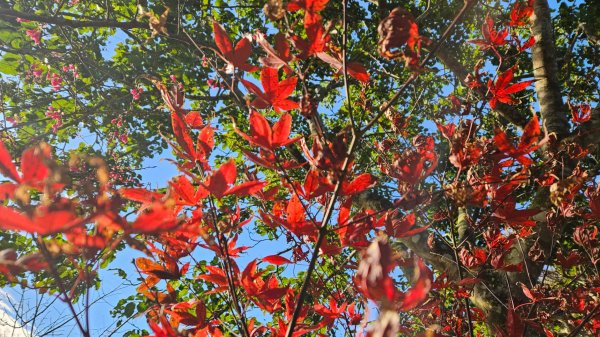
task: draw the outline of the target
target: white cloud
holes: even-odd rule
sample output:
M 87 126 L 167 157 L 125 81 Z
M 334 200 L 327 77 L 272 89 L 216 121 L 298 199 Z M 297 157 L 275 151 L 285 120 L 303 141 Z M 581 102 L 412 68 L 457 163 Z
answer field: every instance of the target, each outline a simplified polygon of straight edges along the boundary
M 10 298 L 10 294 L 0 289 L 0 296 L 2 299 L 0 299 L 0 337 L 32 337 L 29 330 L 23 326 L 11 315 L 12 309 L 3 299 L 5 298 Z
M 28 330 L 20 325 L 15 319 L 6 312 L 0 309 L 0 337 L 31 337 L 31 336 Z

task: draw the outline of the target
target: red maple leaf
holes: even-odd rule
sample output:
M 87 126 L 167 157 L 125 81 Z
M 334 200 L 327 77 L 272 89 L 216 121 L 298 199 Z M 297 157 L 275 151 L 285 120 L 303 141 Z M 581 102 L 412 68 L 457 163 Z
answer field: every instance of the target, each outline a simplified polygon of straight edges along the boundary
M 353 61 L 346 63 L 346 69 L 349 75 L 354 78 L 364 83 L 368 83 L 370 79 L 370 76 L 364 66 L 358 62 Z M 332 56 L 325 52 L 319 52 L 315 55 L 325 62 L 331 65 L 336 70 L 338 74 L 343 72 L 343 62 L 340 60 L 341 56 L 337 54 L 337 58 Z
M 277 204 L 273 207 L 273 211 L 269 214 L 259 211 L 261 218 L 266 225 L 273 228 L 281 226 L 287 229 L 294 234 L 298 236 L 308 235 L 309 236 L 315 236 L 317 229 L 312 221 L 307 221 L 305 209 L 302 203 L 295 193 L 293 194 L 284 207 L 284 203 Z M 286 217 L 282 218 L 284 212 Z
M 172 125 L 173 133 L 179 146 L 180 146 L 183 152 L 182 155 L 185 158 L 192 159 L 192 160 L 196 158 L 196 153 L 193 141 L 188 131 L 188 127 L 184 119 L 182 114 L 178 111 L 172 111 L 171 114 Z
M 198 188 L 197 191 L 187 177 L 182 175 L 175 178 L 169 183 L 170 187 L 171 187 L 172 197 L 176 199 L 176 204 L 182 206 L 191 206 L 196 205 L 203 199 L 208 196 L 207 191 L 203 188 Z
M 213 23 L 214 39 L 218 48 L 228 63 L 226 70 L 227 73 L 233 73 L 234 69 L 237 68 L 249 72 L 253 72 L 259 69 L 258 67 L 248 64 L 247 61 L 252 53 L 251 41 L 249 37 L 245 37 L 239 40 L 234 49 L 232 42 L 224 29 L 218 22 L 214 21 Z
M 501 46 L 506 44 L 508 42 L 506 38 L 508 34 L 508 29 L 503 29 L 500 31 L 495 30 L 494 25 L 495 25 L 494 21 L 491 16 L 487 15 L 485 21 L 482 26 L 483 39 L 478 39 L 470 40 L 467 42 L 478 45 L 482 50 L 493 49 L 497 46 Z
M 318 314 L 324 317 L 324 319 L 320 326 L 329 326 L 346 311 L 347 303 L 343 303 L 339 306 L 337 302 L 332 296 L 329 301 L 330 307 L 328 308 L 321 304 L 316 304 L 312 307 Z
M 236 179 L 237 175 L 235 164 L 233 160 L 230 160 L 219 167 L 220 168 L 216 171 L 201 184 L 199 188 L 205 188 L 207 192 L 209 192 L 219 199 L 225 196 L 234 194 L 238 196 L 249 195 L 256 193 L 263 188 L 266 183 L 262 181 L 248 181 L 232 187 Z
M 570 103 L 572 102 L 567 102 L 572 115 L 572 122 L 576 124 L 579 124 L 584 123 L 590 120 L 592 112 L 591 106 L 590 105 L 585 103 L 584 104 L 576 105 Z
M 235 131 L 252 144 L 267 150 L 271 151 L 278 147 L 285 146 L 294 142 L 300 139 L 300 137 L 289 139 L 289 135 L 291 131 L 291 116 L 287 113 L 282 115 L 277 123 L 271 128 L 266 118 L 261 114 L 253 110 L 252 110 L 249 117 L 250 131 L 250 135 L 240 131 L 234 124 Z
M 412 150 L 406 151 L 400 154 L 395 154 L 395 161 L 390 165 L 382 163 L 380 167 L 383 173 L 398 179 L 402 184 L 415 185 L 433 172 L 437 166 L 438 158 L 434 148 L 434 142 L 432 137 L 417 136 L 412 140 L 417 150 Z
M 315 13 L 320 11 L 324 9 L 329 1 L 330 0 L 291 0 L 287 5 L 288 11 L 293 12 L 303 9 L 308 12 Z
M 36 233 L 40 235 L 47 235 L 65 231 L 80 226 L 89 221 L 88 219 L 77 218 L 74 214 L 71 203 L 66 199 L 57 200 L 50 206 L 43 205 L 36 208 L 32 216 L 28 216 L 11 207 L 4 206 L 0 206 L 0 229 L 7 230 L 23 231 L 31 233 Z
M 7 196 L 11 196 L 15 189 L 20 185 L 26 185 L 41 190 L 45 187 L 44 181 L 48 176 L 50 172 L 45 163 L 51 159 L 50 147 L 45 144 L 29 148 L 22 153 L 21 158 L 21 174 L 18 173 L 15 165 L 12 160 L 11 156 L 1 140 L 0 141 L 0 174 L 4 175 L 15 182 L 17 184 L 9 183 L 0 184 L 0 201 L 4 198 L 3 194 L 7 194 Z M 53 184 L 52 187 L 57 190 L 62 187 L 60 184 Z
M 128 229 L 132 232 L 137 233 L 155 233 L 158 231 L 164 231 L 178 227 L 182 222 L 177 219 L 176 212 L 172 207 L 169 207 L 166 203 L 162 202 L 156 202 L 146 205 L 141 208 L 138 216 Z
M 269 312 L 273 312 L 277 309 L 281 307 L 281 299 L 286 293 L 289 287 L 279 287 L 279 283 L 276 277 L 272 276 L 265 281 L 262 277 L 266 270 L 260 271 L 257 270 L 257 260 L 254 260 L 249 263 L 242 273 L 240 278 L 240 282 L 246 293 L 260 308 Z
M 529 23 L 529 19 L 533 14 L 533 5 L 531 0 L 529 4 L 523 4 L 519 2 L 515 2 L 512 8 L 510 15 L 510 19 L 509 26 L 514 27 L 525 26 Z
M 536 226 L 536 221 L 530 218 L 540 213 L 539 209 L 532 208 L 530 209 L 516 209 L 517 201 L 515 195 L 515 190 L 519 184 L 517 179 L 514 181 L 510 182 L 501 186 L 493 192 L 493 198 L 491 202 L 494 210 L 492 217 L 492 220 L 498 223 L 504 223 L 510 226 L 519 227 Z
M 168 319 L 163 316 L 160 319 L 161 326 L 152 321 L 147 322 L 155 335 L 149 336 L 152 337 L 174 337 L 178 336 L 178 335 L 173 328 L 169 322 Z
M 156 201 L 162 200 L 166 196 L 163 194 L 142 188 L 123 188 L 119 190 L 119 194 L 123 197 L 129 200 L 140 202 L 144 204 L 149 204 Z
M 275 35 L 275 47 L 271 46 L 267 40 L 264 34 L 260 32 L 256 34 L 256 43 L 263 48 L 267 55 L 260 58 L 261 63 L 265 66 L 277 69 L 284 67 L 287 73 L 292 70 L 287 63 L 292 60 L 293 56 L 290 51 L 290 46 L 284 34 L 280 33 Z
M 294 194 L 290 199 L 288 203 L 286 208 L 287 218 L 284 224 L 291 232 L 299 236 L 304 235 L 308 235 L 313 234 L 316 230 L 315 225 L 314 227 L 310 221 L 306 221 L 306 216 L 305 209 L 302 203 L 298 197 Z
M 295 47 L 301 51 L 299 58 L 304 59 L 319 52 L 325 51 L 326 45 L 329 41 L 329 37 L 322 23 L 321 16 L 317 13 L 324 9 L 330 0 L 293 0 L 288 3 L 287 7 L 288 11 L 293 12 L 303 9 L 305 10 L 304 25 L 308 39 L 303 39 L 298 36 L 292 36 Z
M 291 264 L 293 262 L 288 259 L 279 255 L 270 255 L 262 258 L 260 259 L 264 262 L 266 262 L 275 265 Z
M 298 163 L 294 161 L 280 158 L 276 158 L 274 152 L 268 150 L 260 149 L 258 156 L 253 153 L 249 151 L 243 150 L 243 152 L 248 158 L 248 159 L 256 164 L 267 168 L 274 169 L 281 169 L 286 170 L 298 168 L 303 166 L 307 163 Z M 278 163 L 278 159 L 280 160 Z
M 536 80 L 530 80 L 517 83 L 511 85 L 510 83 L 514 77 L 513 73 L 515 67 L 511 67 L 503 73 L 499 75 L 495 82 L 490 79 L 488 82 L 488 91 L 491 95 L 491 98 L 489 102 L 491 108 L 494 109 L 498 102 L 509 104 L 515 104 L 519 101 L 511 97 L 511 94 L 524 90 L 528 86 Z
M 521 41 L 515 34 L 513 37 L 520 53 L 530 48 L 534 45 L 536 41 L 534 36 L 530 36 L 526 41 L 522 42 Z
M 288 324 L 280 318 L 279 318 L 277 326 L 273 326 L 269 327 L 270 332 L 271 332 L 270 336 L 277 337 L 285 337 L 289 336 L 287 335 Z M 305 325 L 296 325 L 295 329 L 291 336 L 294 337 L 299 337 L 304 335 L 316 329 L 316 327 L 310 327 L 310 328 Z
M 151 191 L 141 188 L 124 188 L 119 190 L 119 194 L 126 199 L 142 203 L 138 210 L 138 215 L 135 221 L 125 227 L 126 230 L 133 233 L 154 233 L 178 227 L 184 223 L 177 219 L 178 207 L 172 207 L 169 202 L 175 200 L 175 206 L 189 205 L 193 205 L 197 203 L 190 199 L 196 198 L 200 199 L 200 196 L 194 196 L 193 191 L 193 187 L 189 181 L 184 177 L 178 177 L 171 182 L 172 196 Z M 101 216 L 95 220 L 112 223 L 109 219 Z M 201 197 L 206 197 L 207 193 Z M 198 193 L 201 193 L 200 187 Z
M 196 160 L 200 161 L 204 166 L 207 170 L 209 168 L 208 163 L 208 159 L 215 145 L 214 134 L 214 129 L 210 126 L 205 126 L 200 132 L 198 136 L 196 147 Z
M 530 158 L 524 157 L 528 154 L 536 150 L 546 142 L 547 138 L 540 140 L 541 132 L 537 116 L 535 114 L 525 127 L 518 146 L 516 147 L 512 144 L 505 132 L 499 128 L 495 128 L 495 135 L 493 139 L 498 149 L 508 155 L 518 160 L 523 166 L 528 166 L 534 163 Z
M 409 214 L 403 217 L 399 217 L 398 210 L 395 210 L 387 213 L 378 219 L 377 223 L 377 227 L 385 227 L 386 235 L 387 233 L 390 237 L 397 238 L 409 237 L 417 234 L 427 230 L 428 226 L 420 227 L 415 227 L 416 221 L 416 217 L 414 213 Z
M 257 96 L 251 103 L 252 106 L 258 109 L 265 109 L 271 106 L 278 112 L 295 109 L 299 107 L 299 103 L 288 99 L 296 87 L 297 81 L 297 77 L 289 77 L 279 82 L 278 70 L 270 67 L 264 67 L 261 71 L 260 81 L 264 89 L 264 92 L 253 83 L 243 79 L 240 79 L 246 88 Z
M 227 290 L 229 285 L 227 277 L 224 270 L 213 266 L 208 265 L 204 267 L 207 269 L 208 273 L 197 276 L 196 279 L 200 279 L 216 284 L 218 287 L 210 291 L 206 292 L 206 294 L 219 293 Z M 235 270 L 236 275 L 240 270 Z
M 333 191 L 334 187 L 330 180 L 326 175 L 319 172 L 319 170 L 311 169 L 306 175 L 304 183 L 302 187 L 298 189 L 301 193 L 304 198 L 308 200 L 316 198 L 328 192 Z
M 203 244 L 199 244 L 200 247 L 206 248 L 211 250 L 215 252 L 218 257 L 225 258 L 227 255 L 230 259 L 232 257 L 236 258 L 239 257 L 239 254 L 249 249 L 249 246 L 244 246 L 236 247 L 238 238 L 237 233 L 227 244 L 227 250 L 222 252 L 222 247 L 216 243 L 211 243 L 207 245 Z
M 412 14 L 402 7 L 397 7 L 391 11 L 389 15 L 381 21 L 377 29 L 379 37 L 378 42 L 378 51 L 380 55 L 388 59 L 394 59 L 400 57 L 404 58 L 406 65 L 412 68 L 418 68 L 418 63 L 420 56 L 421 42 L 428 43 L 428 40 L 419 35 L 419 28 Z
M 302 52 L 297 57 L 301 59 L 305 59 L 320 52 L 323 52 L 327 50 L 327 45 L 330 41 L 330 37 L 322 23 L 318 14 L 315 14 L 305 19 L 305 28 L 307 36 L 307 39 L 300 38 L 299 36 L 292 36 L 292 40 L 296 48 Z
M 415 262 L 416 266 L 415 271 L 417 280 L 414 284 L 404 295 L 402 299 L 401 310 L 410 310 L 416 307 L 426 299 L 429 292 L 431 288 L 433 277 L 431 270 L 426 266 L 422 259 L 418 258 Z
M 181 302 L 164 308 L 164 312 L 170 315 L 170 322 L 175 326 L 182 324 L 190 326 L 197 326 L 198 328 L 202 328 L 206 326 L 206 307 L 203 301 L 197 300 L 188 300 L 190 301 Z M 196 336 L 200 336 L 198 333 Z
M 392 249 L 388 242 L 384 239 L 377 238 L 371 242 L 366 250 L 361 253 L 361 258 L 354 280 L 355 285 L 360 292 L 370 299 L 377 301 L 385 300 L 386 299 L 392 301 L 398 296 L 398 290 L 389 274 L 395 267 L 397 261 L 392 258 Z
M 375 178 L 369 173 L 363 173 L 358 176 L 350 182 L 343 182 L 340 194 L 347 196 L 356 194 L 374 186 L 376 182 Z

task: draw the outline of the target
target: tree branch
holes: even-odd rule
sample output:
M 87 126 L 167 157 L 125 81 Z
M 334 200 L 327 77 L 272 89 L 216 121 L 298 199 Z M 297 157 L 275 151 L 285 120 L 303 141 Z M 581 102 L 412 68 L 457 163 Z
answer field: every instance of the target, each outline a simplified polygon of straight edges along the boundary
M 3 7 L 4 8 L 0 8 L 0 16 L 12 18 L 17 18 L 44 23 L 70 27 L 73 28 L 96 27 L 118 28 L 120 29 L 127 30 L 136 28 L 143 29 L 150 29 L 147 23 L 136 21 L 127 21 L 123 22 L 119 21 L 93 20 L 80 20 L 82 21 L 68 19 L 58 16 L 46 16 L 16 11 L 12 9 Z

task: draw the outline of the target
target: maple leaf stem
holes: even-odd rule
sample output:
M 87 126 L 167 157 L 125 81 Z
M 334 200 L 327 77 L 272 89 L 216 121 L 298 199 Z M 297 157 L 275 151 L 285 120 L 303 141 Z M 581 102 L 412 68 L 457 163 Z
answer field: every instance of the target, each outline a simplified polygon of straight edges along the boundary
M 292 337 L 299 316 L 306 296 L 308 287 L 310 283 L 312 275 L 314 271 L 318 257 L 320 248 L 326 236 L 328 223 L 333 215 L 334 206 L 342 188 L 342 184 L 345 178 L 347 170 L 351 161 L 352 155 L 358 143 L 358 139 L 359 135 L 353 134 L 342 166 L 341 173 L 327 205 L 319 232 L 317 240 L 314 247 L 309 265 L 296 301 L 294 311 L 288 326 L 285 337 Z

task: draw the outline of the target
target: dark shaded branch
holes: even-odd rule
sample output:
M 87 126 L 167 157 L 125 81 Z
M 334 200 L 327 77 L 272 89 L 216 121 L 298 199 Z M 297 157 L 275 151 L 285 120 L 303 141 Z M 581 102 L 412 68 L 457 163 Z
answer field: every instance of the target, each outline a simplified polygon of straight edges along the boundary
M 210 101 L 219 102 L 225 99 L 228 99 L 232 96 L 228 94 L 217 95 L 219 96 L 202 95 L 186 94 L 185 97 L 191 100 L 200 101 Z
M 147 23 L 136 21 L 127 21 L 123 22 L 119 21 L 93 20 L 72 20 L 57 16 L 46 16 L 16 11 L 10 8 L 2 7 L 0 10 L 0 17 L 17 18 L 44 23 L 70 27 L 73 28 L 96 27 L 117 28 L 125 30 L 134 29 L 134 28 L 149 29 L 149 27 Z

